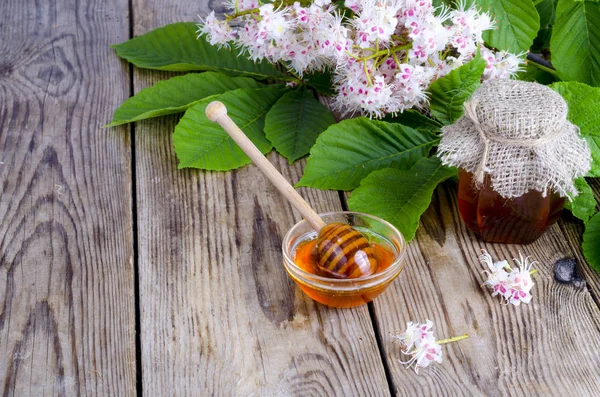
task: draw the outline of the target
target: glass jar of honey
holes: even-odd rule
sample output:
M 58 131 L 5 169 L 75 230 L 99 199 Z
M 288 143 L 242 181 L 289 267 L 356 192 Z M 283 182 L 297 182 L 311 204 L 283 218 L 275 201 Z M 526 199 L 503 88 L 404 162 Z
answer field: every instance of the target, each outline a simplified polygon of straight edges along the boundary
M 566 199 L 578 195 L 574 180 L 585 175 L 590 170 L 591 154 L 586 142 L 579 134 L 579 129 L 567 120 L 568 108 L 563 98 L 551 88 L 535 83 L 499 79 L 484 82 L 464 105 L 464 115 L 453 124 L 442 128 L 442 136 L 437 153 L 444 165 L 457 167 L 459 171 L 458 204 L 462 218 L 468 227 L 486 241 L 493 242 L 522 244 L 531 243 L 543 234 L 560 216 Z
M 531 190 L 520 196 L 508 199 L 504 198 L 492 188 L 489 175 L 485 175 L 483 184 L 477 188 L 472 173 L 460 169 L 458 187 L 458 204 L 460 215 L 467 226 L 485 241 L 503 243 L 518 243 L 525 244 L 533 242 L 545 232 L 547 228 L 559 220 L 566 199 L 553 192 L 543 196 L 539 191 Z

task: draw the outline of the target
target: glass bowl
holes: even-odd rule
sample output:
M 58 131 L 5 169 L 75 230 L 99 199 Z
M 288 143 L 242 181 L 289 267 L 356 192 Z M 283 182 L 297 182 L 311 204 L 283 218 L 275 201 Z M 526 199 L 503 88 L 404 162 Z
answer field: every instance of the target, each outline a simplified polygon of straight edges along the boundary
M 398 277 L 404 267 L 406 244 L 404 237 L 394 226 L 378 217 L 362 213 L 342 211 L 320 214 L 325 223 L 340 222 L 348 224 L 358 230 L 373 244 L 385 249 L 388 266 L 383 265 L 375 273 L 365 277 L 350 279 L 339 279 L 320 276 L 312 273 L 294 262 L 298 246 L 302 243 L 317 239 L 317 232 L 304 220 L 293 226 L 284 237 L 282 246 L 284 266 L 288 274 L 307 295 L 319 303 L 332 307 L 345 308 L 358 306 L 369 302 L 383 292 L 392 281 Z

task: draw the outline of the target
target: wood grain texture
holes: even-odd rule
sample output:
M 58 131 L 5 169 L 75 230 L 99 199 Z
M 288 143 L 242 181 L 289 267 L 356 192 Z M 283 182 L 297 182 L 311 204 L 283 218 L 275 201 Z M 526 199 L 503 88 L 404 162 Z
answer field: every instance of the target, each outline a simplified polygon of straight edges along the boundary
M 3 396 L 86 395 L 126 396 L 135 394 L 135 368 L 131 176 L 128 136 L 125 129 L 102 130 L 113 110 L 128 94 L 127 70 L 108 46 L 128 37 L 127 1 L 51 1 L 1 1 L 0 6 L 0 392 Z
M 172 147 L 171 134 L 177 119 L 171 117 L 153 121 L 141 122 L 136 125 L 136 149 L 140 270 L 143 389 L 146 395 L 267 396 L 355 396 L 390 395 L 367 307 L 351 310 L 333 310 L 315 304 L 297 289 L 287 276 L 282 264 L 281 244 L 284 232 L 301 219 L 255 166 L 247 166 L 233 172 L 203 172 L 195 170 L 177 170 L 177 161 Z M 177 9 L 169 8 L 170 1 L 135 2 L 134 15 L 135 35 L 176 20 L 195 20 L 199 2 L 179 1 Z M 338 193 L 301 190 L 301 194 L 319 211 L 341 209 Z M 291 167 L 274 152 L 268 157 L 291 183 L 299 180 L 304 162 Z M 168 76 L 167 74 L 135 70 L 135 91 Z
M 162 145 L 157 141 L 154 153 L 147 158 L 139 154 L 140 166 L 148 162 L 145 169 L 140 169 L 139 188 L 140 200 L 148 200 L 144 206 L 140 205 L 140 240 L 140 267 L 142 318 L 142 354 L 145 392 L 158 396 L 172 389 L 179 395 L 269 396 L 298 395 L 339 396 L 346 395 L 386 395 L 388 391 L 367 308 L 343 311 L 330 310 L 316 305 L 302 294 L 287 277 L 281 263 L 281 241 L 283 233 L 300 219 L 253 165 L 231 173 L 208 173 L 193 171 L 175 171 L 175 161 L 162 163 L 172 167 L 171 172 L 157 165 L 156 148 L 171 144 L 163 134 Z M 336 198 L 321 194 L 307 197 L 321 210 L 330 209 Z M 278 161 L 278 168 L 287 169 L 286 161 Z M 159 188 L 165 201 L 158 202 L 159 192 Z M 300 177 L 297 167 L 293 176 Z
M 391 371 L 397 395 L 481 395 L 490 396 L 513 395 L 525 396 L 576 395 L 587 396 L 600 394 L 600 310 L 588 290 L 556 283 L 553 278 L 553 264 L 558 259 L 575 254 L 556 224 L 536 242 L 525 246 L 483 243 L 465 227 L 457 210 L 455 186 L 437 188 L 432 205 L 423 216 L 415 240 L 409 245 L 408 260 L 404 273 L 385 294 L 374 302 L 376 316 L 382 335 L 384 351 Z M 534 276 L 533 300 L 530 304 L 517 307 L 503 304 L 482 286 L 486 278 L 478 259 L 482 249 L 486 249 L 495 260 L 518 258 L 520 252 L 540 262 L 534 267 L 539 270 Z M 401 365 L 397 359 L 405 359 L 391 336 L 396 331 L 404 330 L 408 321 L 423 321 L 427 319 L 434 321 L 436 338 L 441 339 L 468 333 L 470 338 L 456 343 L 443 345 L 444 362 L 421 370 L 419 375 Z
M 101 129 L 130 91 L 129 67 L 108 46 L 129 39 L 129 7 L 132 3 L 134 34 L 138 35 L 170 22 L 191 21 L 210 8 L 222 12 L 221 0 L 81 0 L 6 0 L 0 3 L 0 393 L 4 396 L 75 395 L 127 396 L 136 394 L 136 379 L 140 379 L 145 395 L 286 396 L 372 396 L 390 394 L 383 364 L 391 369 L 393 395 L 545 395 L 600 396 L 600 276 L 585 263 L 580 251 L 582 224 L 566 215 L 536 243 L 524 246 L 481 243 L 464 225 L 456 209 L 455 187 L 439 188 L 408 253 L 406 270 L 373 305 L 374 325 L 366 307 L 348 310 L 329 309 L 310 300 L 289 280 L 281 264 L 281 240 L 286 230 L 301 219 L 253 165 L 226 174 L 178 169 L 170 135 L 178 118 L 170 117 L 135 124 L 136 215 L 132 214 L 132 179 L 130 142 L 126 127 Z M 512 259 L 522 251 L 538 261 L 532 304 L 516 307 L 503 305 L 481 286 L 485 278 L 477 258 L 483 247 L 497 259 Z M 400 350 L 390 336 L 410 321 L 434 320 L 438 339 L 469 332 L 470 339 L 444 346 L 444 363 L 423 370 L 419 377 L 399 364 Z M 133 216 L 138 218 L 142 373 L 136 373 L 134 309 Z M 562 257 L 578 257 L 587 289 L 554 283 L 551 266 Z M 319 211 L 341 209 L 337 193 L 300 189 L 301 194 Z M 269 158 L 291 182 L 299 181 L 305 162 L 292 166 L 273 152 Z M 133 75 L 135 92 L 171 75 L 135 69 Z M 600 201 L 600 179 L 591 179 L 590 183 Z M 383 357 L 379 353 L 375 331 L 381 334 Z

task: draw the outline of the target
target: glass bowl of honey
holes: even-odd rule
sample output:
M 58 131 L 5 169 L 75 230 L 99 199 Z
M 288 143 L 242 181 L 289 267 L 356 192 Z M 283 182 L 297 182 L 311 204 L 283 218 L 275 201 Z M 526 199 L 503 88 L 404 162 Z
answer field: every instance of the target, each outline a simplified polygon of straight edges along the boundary
M 383 292 L 393 280 L 397 278 L 404 268 L 406 245 L 403 235 L 392 225 L 386 221 L 375 216 L 356 212 L 343 211 L 320 214 L 321 218 L 327 223 L 339 222 L 348 224 L 363 234 L 373 248 L 378 261 L 377 270 L 369 276 L 354 278 L 334 278 L 325 276 L 316 266 L 316 240 L 318 233 L 304 220 L 293 226 L 284 237 L 282 246 L 284 266 L 289 276 L 293 279 L 306 295 L 318 302 L 328 306 L 340 308 L 348 308 L 362 305 L 371 301 Z

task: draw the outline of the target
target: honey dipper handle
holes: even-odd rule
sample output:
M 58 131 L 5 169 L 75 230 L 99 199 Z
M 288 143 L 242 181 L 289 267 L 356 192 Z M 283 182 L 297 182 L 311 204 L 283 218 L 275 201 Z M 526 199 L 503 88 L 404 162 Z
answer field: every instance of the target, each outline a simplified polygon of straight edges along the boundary
M 205 112 L 209 120 L 219 123 L 221 126 L 238 145 L 242 149 L 292 205 L 293 207 L 297 209 L 310 225 L 318 232 L 326 224 L 320 217 L 290 184 L 268 160 L 252 142 L 231 119 L 227 114 L 227 110 L 224 104 L 218 101 L 212 101 L 206 108 Z

